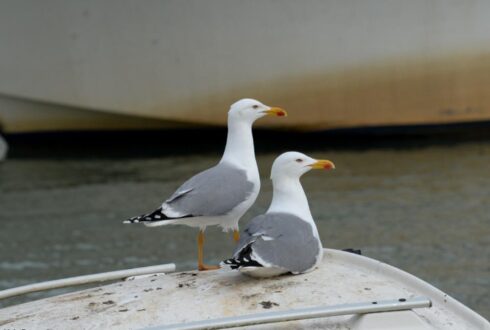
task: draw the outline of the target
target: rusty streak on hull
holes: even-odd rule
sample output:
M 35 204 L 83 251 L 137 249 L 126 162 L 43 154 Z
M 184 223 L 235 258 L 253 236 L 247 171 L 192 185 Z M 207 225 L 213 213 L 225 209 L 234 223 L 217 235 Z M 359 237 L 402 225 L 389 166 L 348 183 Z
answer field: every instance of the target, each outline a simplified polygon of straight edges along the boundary
M 317 73 L 303 76 L 278 78 L 270 81 L 261 81 L 245 86 L 231 86 L 229 90 L 200 99 L 184 100 L 175 104 L 163 104 L 157 108 L 139 109 L 134 113 L 121 109 L 87 109 L 60 104 L 38 103 L 34 100 L 17 100 L 23 110 L 12 115 L 6 107 L 0 111 L 0 122 L 5 132 L 52 130 L 117 129 L 154 128 L 205 125 L 225 125 L 228 105 L 241 97 L 254 97 L 267 103 L 281 106 L 288 110 L 289 116 L 285 121 L 264 120 L 256 124 L 263 127 L 288 128 L 300 130 L 325 130 L 341 128 L 408 125 L 441 124 L 490 120 L 490 54 L 476 55 L 462 55 L 443 58 L 409 59 L 386 62 L 379 62 L 334 72 Z M 4 97 L 3 102 L 15 103 L 14 99 Z M 46 126 L 48 116 L 51 124 Z M 58 113 L 59 120 L 54 120 Z

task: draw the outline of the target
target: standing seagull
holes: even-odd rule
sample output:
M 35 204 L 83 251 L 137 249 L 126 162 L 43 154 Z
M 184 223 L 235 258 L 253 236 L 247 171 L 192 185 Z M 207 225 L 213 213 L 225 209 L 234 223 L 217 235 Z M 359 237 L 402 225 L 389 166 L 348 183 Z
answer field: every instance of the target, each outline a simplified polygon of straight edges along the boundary
M 266 213 L 252 219 L 249 225 L 244 231 L 233 257 L 222 262 L 221 266 L 228 266 L 232 269 L 238 269 L 246 274 L 257 277 L 265 277 L 274 276 L 286 273 L 298 274 L 310 271 L 321 261 L 323 249 L 316 226 L 311 214 L 306 196 L 300 182 L 300 176 L 312 169 L 323 169 L 328 170 L 336 168 L 330 160 L 316 160 L 298 152 L 286 152 L 278 157 L 273 164 L 271 174 L 273 185 L 273 198 L 270 206 Z
M 225 232 L 233 228 L 235 241 L 239 241 L 238 222 L 243 215 L 254 203 L 260 189 L 260 179 L 255 157 L 252 130 L 252 124 L 258 119 L 267 115 L 286 116 L 286 112 L 279 108 L 267 106 L 256 100 L 250 99 L 243 99 L 231 105 L 228 115 L 228 132 L 225 150 L 221 160 L 217 165 L 194 176 L 187 181 L 156 210 L 151 213 L 128 219 L 123 223 L 135 223 L 142 222 L 148 226 L 156 226 L 172 224 L 181 224 L 199 228 L 198 241 L 198 270 L 204 270 L 215 269 L 219 266 L 207 266 L 203 262 L 204 229 L 210 225 L 220 225 Z

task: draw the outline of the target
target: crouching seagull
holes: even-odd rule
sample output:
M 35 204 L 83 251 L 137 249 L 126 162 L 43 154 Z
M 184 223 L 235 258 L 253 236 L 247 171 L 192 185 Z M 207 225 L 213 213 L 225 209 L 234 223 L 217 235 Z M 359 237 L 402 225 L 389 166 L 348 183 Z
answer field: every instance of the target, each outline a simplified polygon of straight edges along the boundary
M 313 270 L 321 260 L 323 250 L 317 228 L 311 214 L 306 196 L 300 182 L 300 176 L 312 169 L 321 169 L 330 170 L 336 168 L 330 160 L 316 160 L 298 152 L 286 152 L 278 157 L 273 164 L 271 172 L 271 177 L 273 185 L 273 198 L 270 206 L 265 214 L 253 218 L 248 226 L 243 232 L 238 245 L 232 258 L 221 262 L 222 267 L 228 266 L 232 269 L 237 269 L 245 274 L 256 277 L 266 277 L 275 276 L 286 273 L 299 274 Z

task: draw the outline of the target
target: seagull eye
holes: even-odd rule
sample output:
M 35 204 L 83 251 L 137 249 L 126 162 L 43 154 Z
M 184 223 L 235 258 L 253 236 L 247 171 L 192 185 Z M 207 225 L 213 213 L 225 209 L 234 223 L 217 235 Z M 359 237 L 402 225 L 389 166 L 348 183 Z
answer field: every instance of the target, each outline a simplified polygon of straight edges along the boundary
M 303 162 L 303 159 L 298 158 L 297 160 L 296 158 L 296 162 L 300 163 Z
M 253 105 L 252 109 L 253 107 L 253 109 L 257 109 L 260 107 L 257 105 Z

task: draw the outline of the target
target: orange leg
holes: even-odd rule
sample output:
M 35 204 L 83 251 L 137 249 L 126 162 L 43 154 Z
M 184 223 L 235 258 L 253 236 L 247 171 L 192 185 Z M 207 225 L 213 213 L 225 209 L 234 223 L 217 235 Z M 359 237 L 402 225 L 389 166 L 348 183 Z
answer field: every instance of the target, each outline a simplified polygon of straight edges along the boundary
M 238 243 L 239 239 L 240 239 L 240 235 L 238 230 L 236 228 L 233 232 L 233 235 L 234 241 Z
M 204 232 L 200 229 L 198 236 L 198 270 L 201 271 L 217 269 L 221 268 L 218 266 L 213 266 L 205 265 L 203 262 L 203 254 L 204 236 Z

